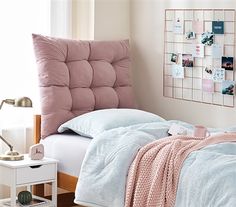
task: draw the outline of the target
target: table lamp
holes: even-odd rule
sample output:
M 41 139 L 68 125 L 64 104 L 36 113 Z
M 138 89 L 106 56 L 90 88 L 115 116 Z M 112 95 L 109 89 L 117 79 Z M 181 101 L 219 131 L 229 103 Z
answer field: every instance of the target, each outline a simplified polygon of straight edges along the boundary
M 24 159 L 24 155 L 22 155 L 17 152 L 13 150 L 13 146 L 8 142 L 0 135 L 0 139 L 6 144 L 7 144 L 10 149 L 10 151 L 8 151 L 4 154 L 0 155 L 0 160 L 11 161 L 23 160 Z M 22 98 L 12 99 L 8 99 L 2 100 L 2 101 L 0 105 L 0 111 L 4 103 L 12 105 L 16 107 L 32 107 L 32 102 L 30 98 L 26 97 L 20 97 Z

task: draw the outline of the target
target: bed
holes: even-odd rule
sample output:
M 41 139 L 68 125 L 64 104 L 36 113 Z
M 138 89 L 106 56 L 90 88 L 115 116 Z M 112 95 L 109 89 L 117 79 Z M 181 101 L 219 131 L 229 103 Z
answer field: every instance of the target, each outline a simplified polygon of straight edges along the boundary
M 230 207 L 236 205 L 236 137 L 235 128 L 229 129 L 209 129 L 212 136 L 208 139 L 204 137 L 192 137 L 193 125 L 179 121 L 167 121 L 157 115 L 137 109 L 135 104 L 129 70 L 130 59 L 129 54 L 129 46 L 127 41 L 119 41 L 107 42 L 66 40 L 38 35 L 33 35 L 36 57 L 39 68 L 39 74 L 42 108 L 42 114 L 35 116 L 35 128 L 34 133 L 35 143 L 41 142 L 45 145 L 46 155 L 59 158 L 58 186 L 75 193 L 75 203 L 86 206 L 112 206 L 116 207 L 145 206 L 165 206 L 187 207 L 212 206 L 216 207 L 225 206 Z M 179 136 L 168 137 L 168 131 L 173 123 L 186 128 L 188 134 L 184 136 Z M 142 157 L 151 161 L 140 163 Z M 69 160 L 77 160 L 74 166 Z M 71 149 L 60 150 L 60 146 Z M 42 192 L 42 188 L 38 187 L 37 191 Z M 72 131 L 79 135 L 67 133 Z M 150 167 L 149 172 L 144 171 Z M 145 166 L 140 170 L 139 166 Z M 159 191 L 161 196 L 156 195 Z M 151 162 L 151 166 L 146 165 Z M 177 165 L 177 169 L 172 167 Z M 158 176 L 154 176 L 158 171 Z
M 57 128 L 63 123 L 72 118 L 87 112 L 107 108 L 136 108 L 134 100 L 130 70 L 129 44 L 128 40 L 116 41 L 82 41 L 63 39 L 33 34 L 33 41 L 39 74 L 39 85 L 41 97 L 41 106 L 42 114 L 34 116 L 34 137 L 35 143 L 39 143 L 41 139 L 57 133 Z M 58 186 L 69 191 L 74 192 L 78 177 L 64 172 L 58 172 Z M 43 186 L 36 187 L 37 194 L 43 195 Z M 81 74 L 78 78 L 75 74 Z

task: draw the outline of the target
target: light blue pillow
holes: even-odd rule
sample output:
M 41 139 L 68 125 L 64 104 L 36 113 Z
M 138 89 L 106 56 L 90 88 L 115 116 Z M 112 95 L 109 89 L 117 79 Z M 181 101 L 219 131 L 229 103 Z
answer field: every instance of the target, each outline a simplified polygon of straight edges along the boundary
M 142 123 L 161 122 L 166 121 L 159 116 L 152 113 L 140 110 L 134 109 L 104 109 L 102 110 L 98 110 L 87 113 L 76 117 L 68 121 L 63 124 L 58 128 L 58 132 L 61 133 L 67 130 L 72 130 L 80 135 L 92 138 L 101 133 L 108 130 L 120 127 L 124 127 Z

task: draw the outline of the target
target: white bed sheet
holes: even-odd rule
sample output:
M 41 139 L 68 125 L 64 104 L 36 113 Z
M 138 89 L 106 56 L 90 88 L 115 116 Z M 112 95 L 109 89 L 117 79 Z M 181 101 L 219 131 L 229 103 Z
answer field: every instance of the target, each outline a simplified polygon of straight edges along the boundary
M 44 146 L 45 153 L 45 157 L 55 158 L 55 159 L 59 160 L 58 167 L 58 171 L 74 176 L 78 177 L 80 172 L 82 162 L 84 158 L 87 149 L 91 141 L 91 139 L 74 134 L 54 134 L 56 135 L 51 135 L 47 137 L 47 138 L 40 141 Z

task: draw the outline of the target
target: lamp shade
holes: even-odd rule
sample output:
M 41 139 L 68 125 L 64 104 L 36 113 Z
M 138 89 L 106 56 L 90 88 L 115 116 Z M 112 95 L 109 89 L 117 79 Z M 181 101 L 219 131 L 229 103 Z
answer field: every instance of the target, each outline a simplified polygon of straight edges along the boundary
M 14 104 L 15 107 L 32 107 L 32 102 L 30 98 L 26 97 L 23 97 L 15 99 Z
M 0 105 L 0 109 L 1 109 L 4 103 L 12 105 L 16 107 L 32 107 L 32 102 L 30 98 L 26 97 L 19 97 L 21 98 L 13 99 L 8 99 L 2 100 L 2 101 Z

